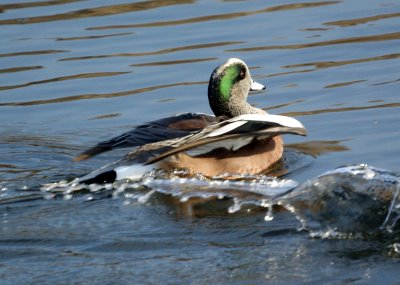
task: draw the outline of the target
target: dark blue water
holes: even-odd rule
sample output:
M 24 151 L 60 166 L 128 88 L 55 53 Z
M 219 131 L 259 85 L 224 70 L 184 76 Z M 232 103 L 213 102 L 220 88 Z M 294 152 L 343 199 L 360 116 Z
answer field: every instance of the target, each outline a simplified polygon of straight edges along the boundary
M 400 149 L 399 84 L 400 5 L 395 1 L 290 1 L 34 1 L 28 2 L 2 0 L 0 9 L 0 284 L 119 284 L 206 284 L 311 284 L 398 284 L 399 242 L 396 230 L 398 178 Z M 258 177 L 251 183 L 221 185 L 216 182 L 151 179 L 135 183 L 87 189 L 54 184 L 60 181 L 70 181 L 121 157 L 125 150 L 110 153 L 82 163 L 73 163 L 72 158 L 91 145 L 126 131 L 138 124 L 182 112 L 211 112 L 206 97 L 207 84 L 211 70 L 231 56 L 247 61 L 255 79 L 267 86 L 268 91 L 248 97 L 251 103 L 272 113 L 296 117 L 308 128 L 308 137 L 286 136 L 287 150 L 303 153 L 300 161 L 284 179 L 271 181 Z M 334 186 L 317 196 L 311 186 L 321 182 L 317 176 L 346 164 L 356 164 L 363 171 L 361 177 L 335 175 Z M 303 184 L 286 198 L 272 201 L 282 205 L 269 212 L 270 198 L 298 184 Z M 308 211 L 317 204 L 318 212 Z

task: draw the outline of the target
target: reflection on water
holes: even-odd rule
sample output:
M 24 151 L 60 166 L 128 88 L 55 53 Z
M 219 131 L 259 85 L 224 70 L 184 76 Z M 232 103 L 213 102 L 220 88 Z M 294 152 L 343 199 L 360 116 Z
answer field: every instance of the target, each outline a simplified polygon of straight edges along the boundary
M 139 53 L 123 53 L 103 55 L 77 57 L 63 58 L 59 61 L 85 60 L 90 59 L 94 59 L 114 57 L 138 57 L 154 55 L 158 55 L 178 52 L 181 51 L 191 50 L 204 49 L 222 46 L 240 44 L 244 42 L 240 42 L 219 42 L 204 44 L 200 44 L 184 46 L 172 48 L 163 49 L 154 51 L 143 52 Z
M 101 119 L 107 119 L 115 117 L 122 115 L 118 113 L 111 113 L 113 114 L 99 115 L 89 119 L 92 119 L 90 120 Z
M 344 82 L 332 84 L 330 84 L 324 87 L 325 88 L 333 88 L 342 87 L 358 83 L 367 81 L 365 80 L 353 80 L 355 81 Z
M 400 35 L 399 31 L 394 33 L 382 34 L 365 36 L 357 37 L 344 38 L 332 40 L 316 42 L 301 44 L 279 45 L 263 46 L 246 48 L 242 48 L 227 50 L 230 52 L 245 52 L 265 50 L 282 49 L 300 49 L 325 46 L 345 44 L 355 43 L 359 43 L 376 42 L 383 41 L 400 40 Z
M 371 86 L 384 85 L 384 84 L 395 83 L 400 81 L 400 77 L 399 79 L 391 80 L 377 83 L 373 84 L 371 84 Z
M 9 57 L 21 56 L 40 55 L 48 54 L 59 53 L 68 52 L 65 50 L 37 50 L 35 51 L 18 52 L 8 53 L 2 53 L 1 52 L 0 57 L 4 57 L 8 58 Z
M 48 83 L 53 82 L 69 80 L 87 78 L 103 77 L 112 76 L 130 73 L 131 72 L 100 72 L 96 73 L 90 73 L 73 75 L 69 76 L 65 76 L 56 78 L 52 78 L 44 80 L 39 81 L 35 81 L 23 84 L 10 86 L 0 86 L 0 90 L 5 90 L 18 88 L 25 87 L 32 85 Z
M 190 0 L 154 0 L 152 1 L 146 1 L 135 3 L 131 3 L 108 6 L 99 7 L 83 9 L 82 10 L 70 11 L 66 13 L 34 17 L 17 18 L 17 19 L 0 20 L 0 25 L 25 24 L 29 24 L 52 21 L 67 20 L 92 17 L 108 16 L 109 15 L 120 14 L 158 8 L 165 6 L 175 5 L 189 4 L 195 2 Z M 2 5 L 0 9 L 13 9 L 13 7 Z M 62 1 L 65 2 L 70 2 L 68 1 Z
M 342 141 L 310 141 L 306 142 L 289 144 L 287 145 L 288 147 L 296 149 L 298 151 L 309 154 L 315 157 L 323 154 L 331 152 L 348 151 L 349 149 L 347 146 L 341 145 Z
M 367 58 L 356 59 L 340 61 L 330 61 L 314 62 L 298 64 L 288 65 L 282 67 L 286 68 L 295 68 L 300 67 L 313 66 L 317 69 L 326 68 L 336 67 L 344 65 L 362 63 L 374 61 L 396 59 L 400 57 L 400 53 L 393 53 L 395 54 L 390 54 L 378 56 Z
M 59 41 L 65 41 L 82 40 L 87 40 L 94 39 L 107 38 L 121 36 L 131 35 L 134 33 L 116 33 L 114 34 L 95 35 L 88 36 L 74 37 L 59 37 L 54 40 Z
M 393 171 L 398 170 L 399 144 L 399 30 L 400 8 L 397 3 L 383 0 L 311 1 L 215 1 L 143 0 L 113 1 L 50 0 L 10 1 L 0 4 L 2 49 L 0 57 L 0 271 L 4 284 L 59 284 L 71 279 L 76 283 L 133 283 L 165 283 L 166 277 L 170 283 L 257 284 L 270 283 L 329 283 L 396 284 L 399 278 L 397 264 L 392 260 L 399 257 L 398 218 L 398 174 L 363 165 L 326 172 L 346 163 L 363 162 Z M 123 132 L 141 123 L 183 112 L 211 112 L 207 100 L 207 83 L 212 70 L 229 57 L 239 57 L 249 63 L 253 77 L 267 86 L 267 93 L 256 93 L 249 97 L 249 102 L 271 113 L 300 117 L 310 132 L 307 138 L 287 137 L 287 152 L 298 153 L 284 158 L 287 168 L 277 168 L 275 174 L 283 177 L 243 177 L 227 182 L 223 177 L 212 181 L 198 177 L 150 177 L 142 183 L 125 181 L 120 184 L 64 187 L 73 180 L 123 156 L 127 150 L 102 155 L 92 161 L 76 164 L 71 161 L 74 156 L 94 143 Z M 360 233 L 370 232 L 373 227 L 379 234 L 358 239 Z
M 65 97 L 52 99 L 21 102 L 0 103 L 0 106 L 26 106 L 46 104 L 50 104 L 83 100 L 105 98 L 109 98 L 125 96 L 133 95 L 147 92 L 155 90 L 164 88 L 168 88 L 178 86 L 188 86 L 192 85 L 205 84 L 205 82 L 182 82 L 180 83 L 168 84 L 164 85 L 154 86 L 133 90 L 127 90 L 129 91 L 111 93 L 103 94 L 86 94 L 76 95 Z M 60 81 L 58 80 L 51 80 L 54 81 Z
M 379 20 L 400 17 L 400 13 L 391 13 L 387 14 L 384 14 L 367 17 L 359 18 L 358 19 L 342 20 L 323 23 L 326 25 L 340 26 L 343 27 L 353 26 L 370 22 L 378 21 Z
M 281 5 L 269 7 L 260 10 L 243 12 L 222 14 L 210 15 L 179 20 L 169 21 L 155 22 L 139 24 L 121 25 L 106 26 L 92 27 L 88 29 L 95 30 L 113 29 L 130 28 L 138 28 L 149 27 L 166 26 L 179 25 L 195 23 L 208 21 L 225 20 L 265 13 L 272 12 L 288 10 L 297 9 L 309 8 L 322 6 L 336 4 L 341 1 L 320 1 L 322 2 L 308 3 L 302 3 Z
M 216 60 L 217 58 L 213 57 L 215 58 L 200 58 L 194 59 L 180 60 L 156 62 L 142 63 L 134 64 L 130 65 L 136 67 L 145 66 L 155 66 L 166 65 L 185 64 L 199 62 Z
M 331 61 L 310 62 L 297 64 L 293 64 L 282 66 L 284 68 L 289 68 L 310 67 L 310 66 L 315 68 L 311 69 L 306 69 L 284 72 L 276 73 L 267 75 L 266 77 L 270 77 L 281 76 L 299 73 L 305 73 L 312 72 L 316 71 L 320 69 L 331 68 L 346 65 L 365 63 L 375 61 L 396 59 L 400 57 L 399 53 L 377 56 L 366 58 L 362 58 L 349 60 Z
M 43 6 L 45 7 L 55 5 L 60 5 L 70 3 L 83 1 L 81 0 L 53 0 L 49 1 L 38 1 L 34 2 L 18 3 L 0 4 L 0 9 L 3 13 L 7 10 L 15 9 L 19 9 L 35 7 L 39 7 Z
M 299 112 L 295 112 L 283 113 L 283 115 L 290 116 L 305 116 L 318 114 L 329 113 L 343 112 L 354 111 L 382 108 L 389 108 L 400 107 L 400 103 L 388 103 L 386 104 L 380 104 L 368 106 L 361 106 L 349 107 L 335 108 L 316 110 Z
M 16 67 L 12 68 L 0 69 L 0 73 L 8 73 L 19 72 L 43 68 L 43 66 L 26 66 L 24 67 Z

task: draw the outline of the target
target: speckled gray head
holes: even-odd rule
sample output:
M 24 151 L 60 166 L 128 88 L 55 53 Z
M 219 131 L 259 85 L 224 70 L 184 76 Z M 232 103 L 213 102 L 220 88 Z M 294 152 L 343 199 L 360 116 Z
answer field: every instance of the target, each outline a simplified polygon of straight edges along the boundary
M 251 77 L 249 69 L 246 64 L 242 60 L 235 58 L 230 58 L 227 62 L 216 68 L 211 75 L 208 88 L 208 95 L 210 106 L 216 116 L 223 116 L 234 117 L 244 114 L 265 113 L 265 111 L 253 107 L 247 103 L 247 97 L 250 90 L 264 90 L 265 86 L 254 81 Z

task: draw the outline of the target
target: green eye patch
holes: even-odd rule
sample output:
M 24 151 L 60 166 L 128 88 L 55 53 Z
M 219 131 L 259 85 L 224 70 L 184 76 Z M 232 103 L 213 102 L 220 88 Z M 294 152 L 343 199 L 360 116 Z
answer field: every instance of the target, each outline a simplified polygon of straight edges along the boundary
M 241 69 L 239 65 L 234 65 L 229 67 L 228 67 L 223 75 L 219 85 L 219 92 L 225 102 L 229 101 L 229 99 L 231 95 L 231 90 L 234 84 L 239 80 L 239 76 Z

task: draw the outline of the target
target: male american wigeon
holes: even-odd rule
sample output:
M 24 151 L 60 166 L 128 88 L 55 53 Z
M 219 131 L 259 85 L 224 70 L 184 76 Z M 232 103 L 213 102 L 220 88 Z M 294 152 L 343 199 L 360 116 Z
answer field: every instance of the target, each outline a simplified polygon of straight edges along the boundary
M 247 101 L 247 97 L 250 90 L 264 90 L 264 86 L 252 80 L 249 69 L 241 59 L 231 58 L 212 72 L 209 82 L 208 91 L 209 104 L 215 116 L 199 113 L 184 113 L 143 124 L 123 134 L 106 141 L 101 142 L 76 157 L 74 161 L 80 161 L 106 151 L 132 146 L 133 150 L 120 160 L 82 177 L 80 181 L 86 183 L 97 183 L 112 182 L 116 180 L 136 177 L 138 166 L 149 165 L 153 168 L 170 169 L 186 169 L 193 173 L 200 173 L 206 176 L 211 177 L 227 173 L 236 174 L 256 174 L 263 173 L 279 160 L 283 153 L 283 142 L 281 134 L 287 134 L 306 135 L 306 129 L 299 121 L 290 117 L 269 114 L 264 110 L 251 106 Z

